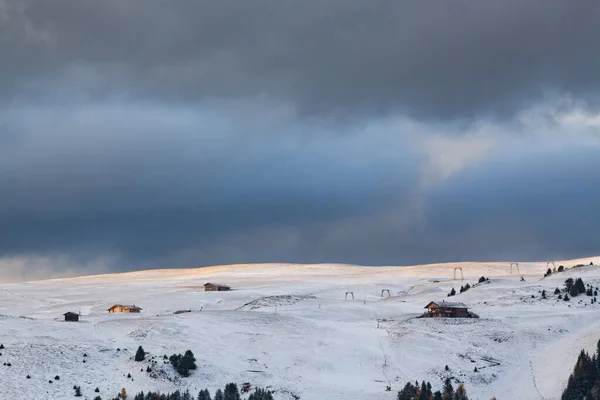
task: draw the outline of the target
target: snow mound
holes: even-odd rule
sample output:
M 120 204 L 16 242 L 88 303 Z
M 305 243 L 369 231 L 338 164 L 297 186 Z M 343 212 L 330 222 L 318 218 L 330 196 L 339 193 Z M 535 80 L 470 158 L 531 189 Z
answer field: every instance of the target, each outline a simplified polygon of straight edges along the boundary
M 276 296 L 271 296 L 263 297 L 247 303 L 237 309 L 238 310 L 248 310 L 246 311 L 257 310 L 263 308 L 268 308 L 278 306 L 288 306 L 293 305 L 306 300 L 316 300 L 316 296 L 312 296 L 308 295 L 304 296 L 294 295 L 278 295 Z

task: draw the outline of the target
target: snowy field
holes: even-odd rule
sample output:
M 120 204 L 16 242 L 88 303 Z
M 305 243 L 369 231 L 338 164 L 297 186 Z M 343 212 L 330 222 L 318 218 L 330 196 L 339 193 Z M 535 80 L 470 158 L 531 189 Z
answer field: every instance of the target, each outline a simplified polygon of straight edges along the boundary
M 186 388 L 194 392 L 206 387 L 213 391 L 229 382 L 266 386 L 276 391 L 275 399 L 331 399 L 392 400 L 407 380 L 427 380 L 440 389 L 444 378 L 450 375 L 464 383 L 471 399 L 558 399 L 581 347 L 593 352 L 600 335 L 600 307 L 583 294 L 566 303 L 552 294 L 569 276 L 600 287 L 600 266 L 571 267 L 577 264 L 600 264 L 600 256 L 578 260 L 556 261 L 556 266 L 563 265 L 570 269 L 543 279 L 547 262 L 518 264 L 525 281 L 505 263 L 469 263 L 398 267 L 364 267 L 340 265 L 293 265 L 273 264 L 228 266 L 181 270 L 161 270 L 0 285 L 0 342 L 5 346 L 0 357 L 0 367 L 0 399 L 73 399 L 73 385 L 80 385 L 85 398 L 92 399 L 97 386 L 103 399 L 115 396 L 124 386 L 130 394 L 143 390 L 171 391 Z M 482 275 L 490 280 L 450 299 L 466 303 L 481 319 L 418 319 L 429 301 L 446 299 L 446 293 L 467 283 L 474 285 Z M 179 378 L 161 356 L 189 350 L 194 352 L 199 368 L 188 378 Z M 135 304 L 143 308 L 142 314 L 107 314 L 106 309 L 114 304 Z M 233 287 L 231 292 L 204 292 L 202 286 L 206 282 L 224 283 Z M 158 363 L 133 361 L 133 355 L 140 344 Z M 68 311 L 81 312 L 80 322 L 64 322 L 62 314 Z M 453 279 L 454 267 L 462 267 L 465 280 Z M 540 291 L 546 289 L 549 299 L 541 300 Z M 188 313 L 173 314 L 178 310 L 192 310 Z M 353 291 L 354 300 L 344 294 Z M 145 372 L 149 364 L 154 372 Z

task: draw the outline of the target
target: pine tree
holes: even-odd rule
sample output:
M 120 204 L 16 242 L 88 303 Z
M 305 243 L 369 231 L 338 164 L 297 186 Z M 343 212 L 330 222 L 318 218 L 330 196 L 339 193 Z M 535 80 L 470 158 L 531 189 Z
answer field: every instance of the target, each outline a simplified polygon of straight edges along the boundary
M 182 400 L 182 396 L 180 391 L 178 390 L 174 392 L 169 396 L 168 397 L 169 400 Z
M 191 350 L 187 350 L 184 355 L 184 356 L 189 358 L 190 360 L 195 362 L 196 360 L 194 355 L 192 351 Z
M 592 399 L 597 399 L 597 397 L 593 397 L 594 387 L 597 386 L 599 373 L 597 367 L 598 362 L 595 355 L 591 358 L 583 349 L 580 353 L 574 369 L 568 380 L 567 386 L 563 392 L 561 399 L 564 400 L 581 399 L 585 398 Z
M 193 354 L 190 350 L 187 350 L 183 356 L 181 354 L 177 355 L 173 354 L 169 359 L 171 363 L 175 369 L 180 375 L 186 377 L 190 375 L 189 370 L 195 370 L 197 367 L 195 363 L 196 360 Z
M 454 391 L 450 378 L 446 378 L 445 383 L 444 381 L 443 396 L 443 400 L 453 400 L 454 398 Z
M 136 353 L 135 357 L 135 361 L 139 362 L 144 361 L 146 353 L 142 347 L 143 346 L 139 346 Z
M 569 291 L 570 296 L 571 294 L 571 297 L 576 297 L 579 293 L 578 289 L 575 284 L 573 287 L 572 285 Z
M 567 292 L 569 292 L 574 284 L 574 280 L 571 278 L 569 278 L 565 280 L 564 285 Z
M 464 384 L 460 384 L 457 388 L 455 393 L 454 400 L 468 400 L 468 396 L 467 395 L 466 390 L 463 385 Z
M 433 400 L 443 400 L 442 393 L 440 391 L 436 391 L 433 395 Z
M 430 400 L 431 392 L 428 388 L 427 382 L 423 381 L 420 388 L 418 400 Z
M 208 389 L 200 390 L 197 400 L 212 400 L 211 397 L 210 393 Z
M 596 365 L 599 372 L 600 370 L 600 338 L 597 343 L 596 354 Z
M 215 394 L 214 400 L 224 400 L 224 398 L 223 393 L 221 389 L 218 389 Z
M 560 289 L 557 287 L 554 292 L 555 295 L 560 294 Z
M 397 400 L 414 400 L 415 396 L 415 391 L 416 393 L 415 387 L 412 383 L 408 382 L 407 382 L 402 390 L 398 393 Z
M 224 400 L 241 400 L 240 394 L 237 385 L 234 383 L 230 383 L 225 386 L 224 395 Z
M 75 389 L 75 397 L 81 397 L 82 395 L 80 386 L 76 386 Z
M 577 278 L 575 282 L 575 287 L 577 288 L 578 292 L 579 293 L 583 293 L 586 291 L 584 282 L 583 281 L 581 278 Z
M 568 295 L 569 294 L 565 294 L 564 299 L 563 297 L 563 301 L 569 301 L 570 299 Z
M 251 394 L 248 398 L 248 400 L 274 400 L 274 398 L 271 392 L 261 388 L 256 388 L 255 392 Z

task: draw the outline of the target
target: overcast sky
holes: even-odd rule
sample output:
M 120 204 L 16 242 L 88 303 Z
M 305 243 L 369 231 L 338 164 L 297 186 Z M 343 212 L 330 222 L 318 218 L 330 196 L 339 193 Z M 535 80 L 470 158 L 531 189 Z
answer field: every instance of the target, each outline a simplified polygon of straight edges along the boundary
M 266 262 L 329 262 L 382 265 L 481 260 L 522 261 L 573 258 L 600 254 L 600 4 L 599 0 L 396 1 L 165 0 L 0 0 L 0 278 L 11 280 L 153 268 L 191 267 L 218 264 Z

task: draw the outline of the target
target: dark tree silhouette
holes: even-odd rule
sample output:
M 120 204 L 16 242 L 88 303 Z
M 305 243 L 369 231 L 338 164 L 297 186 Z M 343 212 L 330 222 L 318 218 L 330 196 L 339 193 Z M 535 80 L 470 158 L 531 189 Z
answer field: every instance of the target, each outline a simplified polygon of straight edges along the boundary
M 225 386 L 224 395 L 224 400 L 241 400 L 240 394 L 237 385 L 234 383 L 230 383 Z
M 261 388 L 256 388 L 256 389 L 248 398 L 248 400 L 274 400 L 274 398 L 271 392 Z
M 443 395 L 443 400 L 453 400 L 454 398 L 454 389 L 451 382 L 450 378 L 446 378 L 444 385 L 443 392 L 442 397 Z
M 144 361 L 146 354 L 146 353 L 142 347 L 143 346 L 139 346 L 135 355 L 135 361 L 138 362 Z
M 586 290 L 585 285 L 582 279 L 581 278 L 577 278 L 575 282 L 575 286 L 577 289 L 579 294 L 580 293 L 585 293 Z

